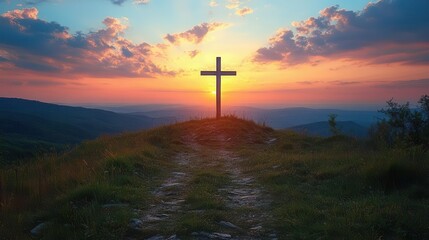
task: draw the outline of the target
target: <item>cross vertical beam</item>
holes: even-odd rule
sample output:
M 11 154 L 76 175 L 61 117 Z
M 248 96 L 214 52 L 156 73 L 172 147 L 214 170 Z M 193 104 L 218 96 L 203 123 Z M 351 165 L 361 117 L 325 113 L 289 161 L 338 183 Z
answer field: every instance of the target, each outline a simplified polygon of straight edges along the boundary
M 218 120 L 221 116 L 221 76 L 236 76 L 236 71 L 222 71 L 221 68 L 221 57 L 216 57 L 216 71 L 201 71 L 201 75 L 204 76 L 216 76 L 216 117 Z
M 216 117 L 218 120 L 221 116 L 221 74 L 216 74 Z M 219 73 L 221 72 L 221 57 L 216 57 L 216 72 Z

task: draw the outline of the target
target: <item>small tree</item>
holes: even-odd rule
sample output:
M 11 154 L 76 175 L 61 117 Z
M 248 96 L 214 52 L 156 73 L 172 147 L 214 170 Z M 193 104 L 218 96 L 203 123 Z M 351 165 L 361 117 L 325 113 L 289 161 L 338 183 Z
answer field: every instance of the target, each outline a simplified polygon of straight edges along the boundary
M 429 95 L 423 95 L 418 102 L 420 104 L 416 110 L 411 110 L 408 102 L 402 105 L 397 103 L 392 100 L 387 101 L 387 108 L 380 109 L 380 112 L 385 114 L 386 118 L 382 120 L 378 123 L 376 131 L 383 131 L 375 134 L 378 136 L 384 136 L 384 141 L 390 145 L 403 146 L 409 146 L 422 145 L 427 149 L 429 146 Z M 388 127 L 385 127 L 387 123 Z
M 426 148 L 429 148 L 429 95 L 423 95 L 418 102 L 420 105 L 420 110 L 423 123 L 422 130 L 422 141 L 426 144 Z
M 329 118 L 328 121 L 331 133 L 335 136 L 342 134 L 340 133 L 342 132 L 338 129 L 336 120 L 337 116 L 336 114 L 329 114 Z

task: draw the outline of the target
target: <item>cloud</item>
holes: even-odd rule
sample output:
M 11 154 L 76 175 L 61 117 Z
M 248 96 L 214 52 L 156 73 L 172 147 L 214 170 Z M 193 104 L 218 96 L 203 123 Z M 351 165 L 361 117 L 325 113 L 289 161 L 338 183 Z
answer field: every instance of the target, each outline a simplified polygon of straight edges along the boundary
M 36 8 L 28 8 L 20 10 L 19 9 L 7 12 L 2 15 L 4 17 L 12 19 L 37 19 L 38 11 Z
M 150 2 L 150 0 L 133 0 L 133 3 L 138 5 L 142 5 L 146 4 Z M 128 0 L 110 0 L 113 4 L 117 5 L 121 5 Z
M 26 5 L 36 5 L 44 2 L 48 2 L 49 0 L 28 0 L 23 3 Z
M 163 38 L 173 44 L 178 45 L 183 41 L 187 41 L 196 44 L 200 43 L 209 32 L 214 31 L 218 29 L 224 28 L 229 25 L 224 23 L 212 22 L 214 23 L 203 23 L 199 25 L 195 26 L 191 29 L 185 32 L 174 34 L 168 34 Z
M 55 86 L 66 85 L 66 83 L 65 82 L 61 82 L 49 80 L 39 80 L 35 79 L 25 80 L 7 79 L 3 79 L 1 82 L 2 85 L 7 86 L 31 86 L 38 87 Z
M 239 8 L 241 7 L 239 6 L 243 4 L 242 3 L 240 0 L 228 0 L 227 4 L 225 7 L 232 10 L 235 10 L 235 14 L 239 16 L 244 16 L 250 14 L 251 14 L 254 12 L 252 8 L 246 7 Z
M 190 58 L 193 58 L 199 54 L 201 52 L 198 50 L 194 50 L 192 51 L 188 51 L 188 56 L 189 54 Z
M 357 85 L 362 83 L 363 82 L 355 81 L 342 81 L 339 80 L 335 81 L 331 81 L 330 83 L 334 84 L 335 85 L 345 86 L 350 85 Z
M 149 3 L 151 1 L 149 0 L 134 0 L 133 3 L 136 4 L 140 5 Z
M 215 7 L 219 5 L 218 4 L 215 0 L 211 0 L 209 3 L 210 8 L 211 7 Z
M 327 8 L 321 11 L 319 17 L 312 17 L 304 21 L 292 23 L 296 30 L 280 29 L 269 41 L 269 46 L 258 49 L 254 57 L 255 62 L 281 62 L 287 65 L 291 65 L 309 62 L 313 57 L 340 58 L 363 60 L 373 64 L 388 63 L 419 64 L 429 64 L 429 15 L 427 11 L 429 7 L 429 1 L 425 0 L 381 0 L 374 3 L 369 3 L 361 12 L 348 11 L 335 6 Z
M 226 6 L 226 8 L 231 9 L 235 9 L 239 7 L 240 5 L 240 0 L 228 0 L 228 2 Z
M 235 14 L 241 16 L 247 15 L 253 13 L 253 9 L 246 7 L 239 9 L 236 10 Z
M 120 5 L 121 5 L 127 0 L 110 0 L 113 4 Z
M 55 86 L 66 85 L 66 83 L 56 81 L 46 80 L 29 80 L 22 84 L 25 85 L 40 87 L 51 86 Z
M 122 36 L 127 27 L 127 19 L 119 19 L 108 16 L 103 22 L 105 27 L 96 31 L 85 34 L 79 32 L 73 35 L 69 33 L 68 28 L 53 22 L 47 22 L 38 18 L 38 12 L 36 8 L 28 8 L 28 9 L 9 11 L 0 16 L 0 55 L 2 59 L 0 67 L 6 66 L 12 71 L 25 70 L 66 75 L 84 75 L 98 77 L 149 77 L 159 74 L 175 74 L 157 66 L 153 61 L 157 48 L 146 43 L 135 44 Z
M 37 5 L 45 2 L 60 1 L 62 0 L 22 0 L 24 1 L 20 1 L 20 3 L 16 4 L 18 6 L 31 5 L 29 6 L 33 5 Z M 9 0 L 0 0 L 0 3 L 4 3 L 11 4 L 11 1 Z
M 409 88 L 420 89 L 429 89 L 429 79 L 420 79 L 416 80 L 411 80 L 393 81 L 387 82 L 375 85 L 377 87 L 384 88 L 403 89 Z

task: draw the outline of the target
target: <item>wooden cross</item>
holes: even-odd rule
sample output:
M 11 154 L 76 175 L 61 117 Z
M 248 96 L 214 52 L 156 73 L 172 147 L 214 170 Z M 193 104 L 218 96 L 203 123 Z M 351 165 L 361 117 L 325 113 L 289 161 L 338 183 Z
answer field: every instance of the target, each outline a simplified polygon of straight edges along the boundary
M 201 71 L 201 76 L 216 76 L 216 117 L 218 120 L 221 116 L 221 76 L 236 76 L 236 71 L 221 71 L 221 57 L 217 57 L 216 60 L 216 71 Z

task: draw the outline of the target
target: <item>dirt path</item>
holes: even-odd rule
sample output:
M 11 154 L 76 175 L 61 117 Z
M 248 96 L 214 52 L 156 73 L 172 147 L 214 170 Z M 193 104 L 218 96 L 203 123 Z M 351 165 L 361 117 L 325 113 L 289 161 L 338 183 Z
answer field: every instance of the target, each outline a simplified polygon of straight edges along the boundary
M 202 144 L 193 133 L 183 136 L 182 141 L 186 147 L 187 152 L 177 154 L 174 159 L 177 168 L 173 169 L 169 176 L 153 193 L 155 201 L 147 211 L 138 211 L 138 218 L 132 220 L 130 226 L 136 233 L 126 239 L 148 239 L 152 240 L 171 239 L 277 239 L 275 232 L 269 226 L 271 217 L 269 213 L 270 198 L 266 191 L 258 184 L 252 176 L 246 176 L 241 169 L 244 160 L 239 157 L 231 150 L 226 147 L 228 140 L 221 134 L 213 134 L 211 144 Z M 195 173 L 204 169 L 212 169 L 226 176 L 230 180 L 228 184 L 218 189 L 213 197 L 220 198 L 225 206 L 225 212 L 229 213 L 230 219 L 219 219 L 216 223 L 217 227 L 216 231 L 209 231 L 205 229 L 198 230 L 185 234 L 175 232 L 180 220 L 191 209 L 186 201 L 188 191 Z M 199 212 L 202 217 L 205 210 L 191 210 Z

